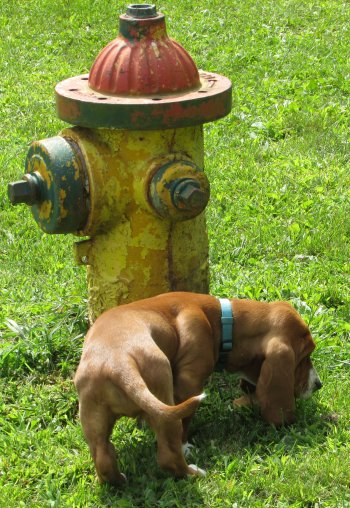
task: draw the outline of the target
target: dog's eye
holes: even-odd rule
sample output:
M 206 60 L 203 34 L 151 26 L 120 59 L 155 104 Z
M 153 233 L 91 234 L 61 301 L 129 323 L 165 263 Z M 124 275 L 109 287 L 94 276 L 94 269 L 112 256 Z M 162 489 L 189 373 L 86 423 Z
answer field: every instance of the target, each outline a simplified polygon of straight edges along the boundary
M 303 337 L 303 339 L 309 340 L 312 339 L 310 330 L 308 329 L 304 332 Z
M 312 368 L 312 362 L 310 356 L 308 356 L 302 359 L 297 367 L 298 371 L 300 369 L 304 369 L 308 371 L 308 370 Z

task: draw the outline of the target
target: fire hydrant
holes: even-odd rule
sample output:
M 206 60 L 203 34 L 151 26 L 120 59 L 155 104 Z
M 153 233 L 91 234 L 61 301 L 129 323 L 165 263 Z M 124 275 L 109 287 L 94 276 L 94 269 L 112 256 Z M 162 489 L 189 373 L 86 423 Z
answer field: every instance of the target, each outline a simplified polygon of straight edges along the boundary
M 96 58 L 89 74 L 70 78 L 56 85 L 57 116 L 76 127 L 65 129 L 57 136 L 32 143 L 26 159 L 26 172 L 21 181 L 9 183 L 9 198 L 13 204 L 27 202 L 38 225 L 47 233 L 72 233 L 89 238 L 75 243 L 77 262 L 88 266 L 89 317 L 91 322 L 103 311 L 116 305 L 174 290 L 208 292 L 208 246 L 204 210 L 209 199 L 209 183 L 203 171 L 203 124 L 227 115 L 231 108 L 231 84 L 228 79 L 217 74 L 198 71 L 192 59 L 182 47 L 167 36 L 164 15 L 157 12 L 154 5 L 137 4 L 128 6 L 126 14 L 120 16 L 119 36 L 105 47 Z

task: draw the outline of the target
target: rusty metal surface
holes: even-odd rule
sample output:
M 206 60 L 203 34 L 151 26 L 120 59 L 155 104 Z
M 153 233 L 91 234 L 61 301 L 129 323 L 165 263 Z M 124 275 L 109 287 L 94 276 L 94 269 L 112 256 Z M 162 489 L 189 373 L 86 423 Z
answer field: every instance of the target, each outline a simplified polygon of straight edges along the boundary
M 120 29 L 118 37 L 109 43 L 98 55 L 90 71 L 89 78 L 89 86 L 97 92 L 118 95 L 139 95 L 172 93 L 177 91 L 195 89 L 200 87 L 200 82 L 197 67 L 187 51 L 178 43 L 167 36 L 164 15 L 159 13 L 156 16 L 144 19 L 134 18 L 127 15 L 120 16 Z
M 210 193 L 210 188 L 208 180 L 202 169 L 189 160 L 181 159 L 182 158 L 165 163 L 156 170 L 149 184 L 149 199 L 153 207 L 161 217 L 168 218 L 174 221 L 188 220 L 198 215 L 203 212 L 208 202 Z
M 201 85 L 198 89 L 183 93 L 160 95 L 138 96 L 118 96 L 98 93 L 88 86 L 88 75 L 84 75 L 73 77 L 59 83 L 56 87 L 56 101 L 58 116 L 63 120 L 74 125 L 89 127 L 98 127 L 138 130 L 164 129 L 190 126 L 209 122 L 224 117 L 230 112 L 232 101 L 230 80 L 218 74 L 199 71 Z
M 56 234 L 74 233 L 81 229 L 86 223 L 89 211 L 88 193 L 84 163 L 77 145 L 60 136 L 50 138 L 32 143 L 28 152 L 26 160 L 26 173 L 21 181 L 9 183 L 9 196 L 13 204 L 20 203 L 26 203 L 32 206 L 32 213 L 35 220 L 42 230 L 47 233 Z

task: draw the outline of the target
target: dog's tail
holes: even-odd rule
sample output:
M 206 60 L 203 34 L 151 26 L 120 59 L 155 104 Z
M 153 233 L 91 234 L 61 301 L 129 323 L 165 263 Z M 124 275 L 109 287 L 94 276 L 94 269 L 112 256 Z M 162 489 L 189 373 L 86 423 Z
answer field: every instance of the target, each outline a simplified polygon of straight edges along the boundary
M 163 420 L 172 421 L 185 418 L 193 414 L 200 404 L 202 400 L 206 397 L 205 393 L 199 394 L 201 395 L 191 397 L 179 404 L 172 406 L 173 405 L 168 405 L 162 402 L 149 391 L 145 392 L 133 393 L 132 399 L 146 412 Z
M 128 382 L 124 377 L 122 384 L 124 384 L 124 389 L 133 402 L 145 412 L 162 420 L 171 421 L 182 419 L 192 415 L 206 396 L 205 393 L 191 397 L 184 401 L 176 405 L 168 405 L 160 400 L 151 392 L 141 376 L 137 376 L 137 381 L 133 378 L 130 384 Z M 120 385 L 120 379 L 118 384 Z
M 159 418 L 164 420 L 171 421 L 185 418 L 192 415 L 198 407 L 203 399 L 204 399 L 207 394 L 203 393 L 199 395 L 191 397 L 179 404 L 173 406 L 164 404 L 157 399 L 157 403 L 155 407 L 153 404 L 153 409 Z

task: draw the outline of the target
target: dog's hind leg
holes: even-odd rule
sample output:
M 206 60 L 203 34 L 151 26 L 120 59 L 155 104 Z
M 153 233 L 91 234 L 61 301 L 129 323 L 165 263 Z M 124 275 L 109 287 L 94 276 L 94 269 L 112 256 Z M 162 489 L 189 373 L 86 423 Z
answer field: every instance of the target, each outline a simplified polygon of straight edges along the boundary
M 184 457 L 182 449 L 182 423 L 179 419 L 178 421 L 157 423 L 151 421 L 150 423 L 156 433 L 158 449 L 157 452 L 157 460 L 160 467 L 169 471 L 177 477 L 184 477 L 188 475 L 197 475 L 201 476 L 205 474 L 205 472 L 196 466 L 188 466 Z
M 117 457 L 115 449 L 113 445 L 110 441 L 110 437 L 112 432 L 116 417 L 107 406 L 97 404 L 91 400 L 87 401 L 83 400 L 80 400 L 80 418 L 84 434 L 90 450 L 95 466 L 98 478 L 101 483 L 108 483 L 115 486 L 119 486 L 125 482 L 126 477 L 119 470 L 117 464 Z

